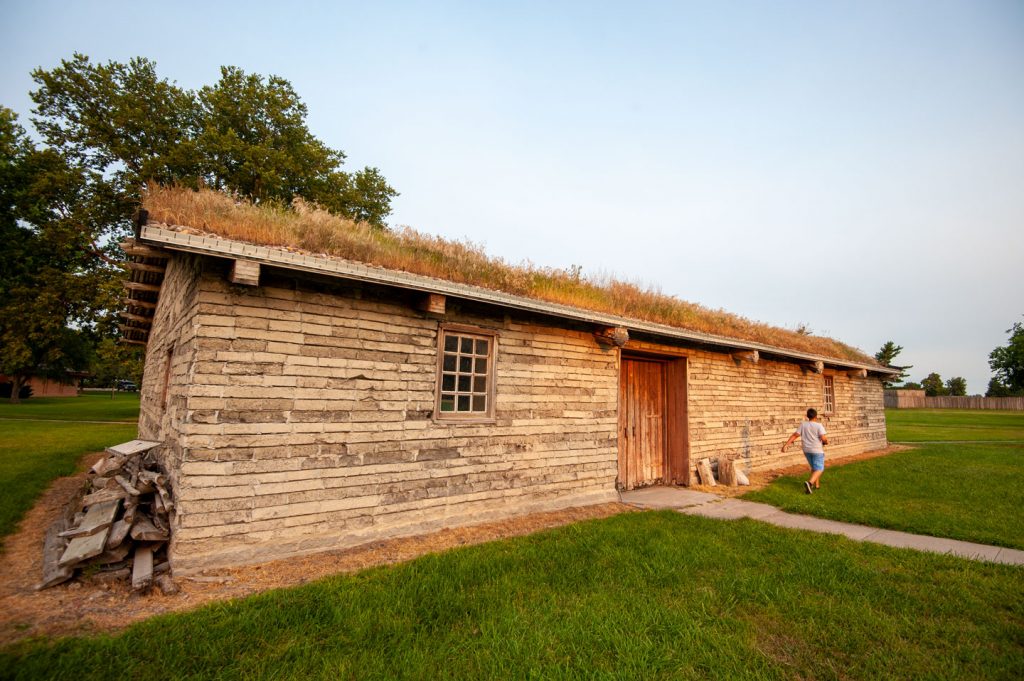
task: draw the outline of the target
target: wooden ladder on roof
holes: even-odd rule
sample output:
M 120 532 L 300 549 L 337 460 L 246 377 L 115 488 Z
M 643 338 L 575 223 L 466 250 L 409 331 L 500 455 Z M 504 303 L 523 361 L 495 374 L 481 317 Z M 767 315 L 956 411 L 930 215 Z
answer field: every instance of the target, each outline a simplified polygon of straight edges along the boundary
M 141 244 L 130 238 L 119 244 L 128 257 L 125 264 L 129 269 L 129 278 L 124 283 L 126 294 L 122 301 L 125 307 L 119 314 L 125 321 L 119 325 L 122 333 L 121 342 L 143 346 L 147 344 L 165 272 L 166 264 L 169 257 L 166 251 Z

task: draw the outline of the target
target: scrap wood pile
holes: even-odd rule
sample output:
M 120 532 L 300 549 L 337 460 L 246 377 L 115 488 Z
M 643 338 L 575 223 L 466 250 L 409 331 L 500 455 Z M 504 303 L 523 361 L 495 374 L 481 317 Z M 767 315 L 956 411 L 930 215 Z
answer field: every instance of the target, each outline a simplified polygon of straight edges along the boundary
M 160 588 L 166 592 L 174 589 L 169 579 L 166 555 L 174 504 L 167 479 L 153 456 L 153 450 L 160 443 L 135 440 L 106 450 L 108 456 L 95 464 L 90 471 L 88 484 L 69 504 L 62 515 L 48 530 L 44 544 L 43 579 L 38 588 L 46 588 L 65 582 L 79 573 L 102 574 L 113 579 L 131 577 L 132 589 L 143 591 L 151 588 L 156 574 Z

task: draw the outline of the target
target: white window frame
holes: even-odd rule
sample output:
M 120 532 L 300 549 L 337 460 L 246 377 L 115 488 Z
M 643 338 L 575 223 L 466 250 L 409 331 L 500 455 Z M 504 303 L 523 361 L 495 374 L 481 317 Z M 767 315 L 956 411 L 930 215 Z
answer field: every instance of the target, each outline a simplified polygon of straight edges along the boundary
M 444 324 L 439 327 L 437 337 L 438 342 L 434 416 L 434 421 L 448 423 L 495 423 L 495 386 L 498 334 L 490 329 L 454 324 Z M 459 338 L 457 349 L 454 353 L 445 349 L 446 340 L 449 336 Z M 477 355 L 478 341 L 487 341 L 488 355 Z M 470 339 L 474 345 L 473 353 L 462 353 L 464 339 Z M 442 405 L 451 396 L 455 402 L 455 410 L 442 411 Z M 456 357 L 456 367 L 445 366 L 445 355 Z M 480 398 L 484 401 L 486 408 L 482 411 L 471 410 Z M 486 381 L 483 391 L 475 390 L 477 380 L 482 377 Z M 472 363 L 471 371 L 464 371 L 460 364 L 467 359 Z M 480 359 L 485 359 L 486 367 L 484 374 L 477 371 Z M 457 411 L 463 399 L 468 401 L 470 410 Z M 461 379 L 469 379 L 469 390 L 460 390 Z

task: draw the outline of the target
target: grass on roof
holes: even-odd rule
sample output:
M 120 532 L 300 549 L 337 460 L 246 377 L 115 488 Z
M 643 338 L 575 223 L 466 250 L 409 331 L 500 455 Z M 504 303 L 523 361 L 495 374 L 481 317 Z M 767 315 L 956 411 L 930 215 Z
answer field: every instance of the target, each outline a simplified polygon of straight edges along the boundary
M 229 239 L 273 247 L 284 247 L 341 258 L 599 312 L 840 359 L 875 364 L 873 360 L 859 350 L 829 338 L 797 333 L 675 298 L 655 290 L 609 278 L 581 276 L 577 270 L 539 267 L 530 263 L 512 264 L 486 254 L 481 246 L 468 241 L 451 241 L 405 228 L 385 231 L 360 223 L 356 223 L 297 199 L 291 207 L 280 205 L 253 205 L 217 191 L 152 186 L 148 190 L 142 203 L 152 221 L 170 226 L 191 228 Z

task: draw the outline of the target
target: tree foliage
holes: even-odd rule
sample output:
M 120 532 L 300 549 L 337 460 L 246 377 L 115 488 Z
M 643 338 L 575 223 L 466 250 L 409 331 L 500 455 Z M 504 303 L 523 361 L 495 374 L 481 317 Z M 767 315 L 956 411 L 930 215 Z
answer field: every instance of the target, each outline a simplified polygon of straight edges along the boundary
M 122 226 L 128 221 L 144 186 L 151 181 L 166 184 L 205 185 L 233 192 L 254 201 L 274 201 L 287 203 L 300 196 L 337 213 L 383 228 L 395 191 L 375 167 L 351 173 L 340 170 L 346 155 L 327 146 L 310 132 L 306 124 L 307 108 L 288 81 L 275 75 L 267 78 L 232 67 L 222 67 L 220 81 L 192 92 L 158 76 L 155 63 L 140 57 L 124 63 L 93 64 L 85 55 L 77 54 L 50 71 L 36 70 L 32 75 L 39 87 L 32 94 L 38 131 L 52 148 L 61 150 L 70 161 L 92 171 L 91 183 L 110 197 L 116 197 Z
M 877 361 L 882 365 L 892 367 L 893 361 L 900 353 L 904 348 L 895 344 L 893 341 L 887 341 L 874 356 Z M 896 384 L 905 381 L 908 376 L 906 369 L 912 368 L 912 366 L 902 366 L 893 368 L 902 369 L 901 373 L 888 380 L 883 381 L 884 386 L 888 388 L 892 387 Z
M 1024 395 L 1024 324 L 1017 322 L 1007 332 L 1010 336 L 1009 341 L 1006 346 L 997 347 L 989 354 L 989 364 L 994 374 L 987 393 L 991 396 L 1007 396 Z M 997 391 L 1000 395 L 993 395 Z
M 68 369 L 79 368 L 84 353 L 80 331 L 103 322 L 117 295 L 116 270 L 96 247 L 96 239 L 106 214 L 88 190 L 87 171 L 70 165 L 64 157 L 49 149 L 37 149 L 28 138 L 13 112 L 0 106 L 0 241 L 4 248 L 0 263 L 0 372 L 13 377 L 12 401 L 17 401 L 20 385 L 32 374 L 59 374 Z
M 946 394 L 950 396 L 967 396 L 967 383 L 965 378 L 961 377 L 953 377 L 946 381 L 945 386 Z
M 938 373 L 933 372 L 921 381 L 921 386 L 925 391 L 927 396 L 943 396 L 947 394 L 946 387 Z

